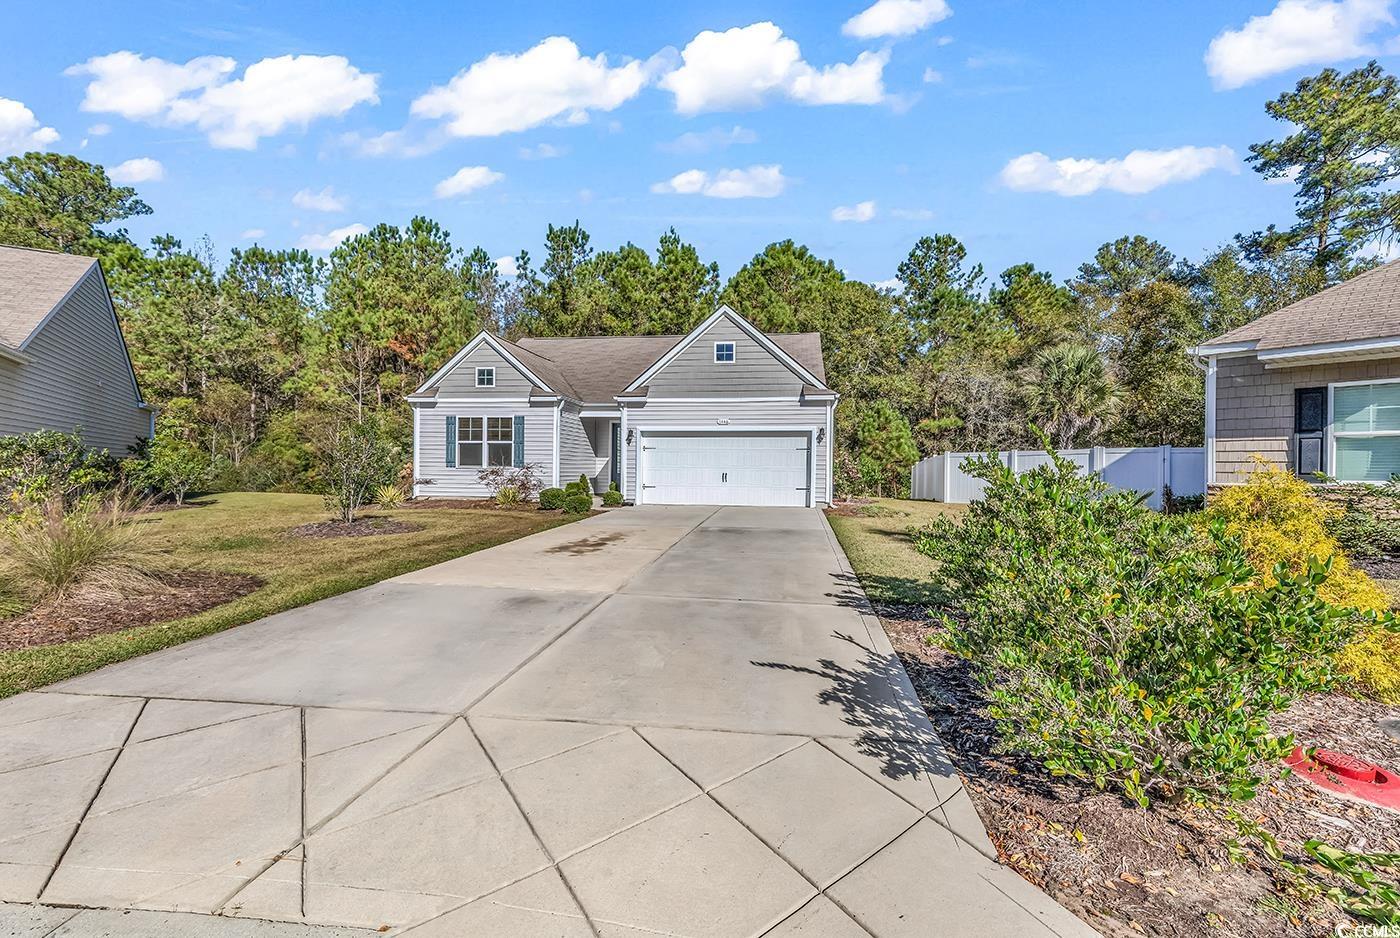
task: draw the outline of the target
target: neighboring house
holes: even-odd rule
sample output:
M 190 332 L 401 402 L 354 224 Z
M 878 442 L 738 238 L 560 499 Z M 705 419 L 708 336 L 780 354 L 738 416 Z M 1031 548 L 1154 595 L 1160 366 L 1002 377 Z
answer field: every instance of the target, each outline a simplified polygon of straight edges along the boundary
M 1229 484 L 1245 481 L 1254 454 L 1311 479 L 1319 472 L 1343 482 L 1383 482 L 1400 471 L 1400 263 L 1388 263 L 1254 321 L 1192 350 L 1206 365 L 1206 484 Z
M 586 475 L 597 493 L 616 483 L 626 500 L 644 504 L 695 504 L 815 506 L 830 502 L 832 422 L 837 395 L 826 385 L 819 334 L 764 334 L 728 307 L 723 306 L 688 335 L 521 339 L 513 343 L 482 332 L 408 398 L 414 411 L 414 495 L 429 497 L 479 497 L 489 494 L 477 477 L 484 465 L 536 465 L 543 485 L 558 486 Z
M 0 436 L 45 429 L 69 432 L 80 430 L 86 445 L 122 456 L 141 439 L 152 435 L 154 410 L 143 401 L 100 264 L 92 258 L 32 249 L 0 246 Z

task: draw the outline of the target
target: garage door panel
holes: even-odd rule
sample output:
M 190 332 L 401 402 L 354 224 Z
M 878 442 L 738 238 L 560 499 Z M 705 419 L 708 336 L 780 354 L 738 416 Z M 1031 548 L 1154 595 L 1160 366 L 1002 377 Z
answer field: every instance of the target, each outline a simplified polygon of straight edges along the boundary
M 758 432 L 726 431 L 710 433 L 645 433 L 642 438 L 642 502 L 658 504 L 701 504 L 791 506 L 806 506 L 811 473 L 810 438 L 806 432 Z

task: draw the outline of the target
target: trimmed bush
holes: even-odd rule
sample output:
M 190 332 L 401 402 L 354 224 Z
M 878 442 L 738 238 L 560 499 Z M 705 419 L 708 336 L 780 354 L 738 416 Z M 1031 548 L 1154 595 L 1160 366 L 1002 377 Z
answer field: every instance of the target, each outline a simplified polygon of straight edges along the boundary
M 1070 775 L 1123 793 L 1144 806 L 1157 799 L 1249 798 L 1262 781 L 1257 770 L 1291 751 L 1293 740 L 1272 735 L 1267 719 L 1301 694 L 1335 685 L 1334 657 L 1357 635 L 1358 626 L 1378 616 L 1329 605 L 1318 594 L 1329 582 L 1329 565 L 1314 558 L 1296 572 L 1283 563 L 1263 574 L 1222 520 L 1208 525 L 1147 510 L 1136 493 L 1115 491 L 1053 453 L 1051 462 L 1018 476 L 996 458 L 972 459 L 965 468 L 988 484 L 959 522 L 947 516 L 916 533 L 916 548 L 936 560 L 954 615 L 944 615 L 949 647 L 971 660 L 984 684 L 1004 743 L 1038 758 L 1052 773 Z
M 592 508 L 592 497 L 587 495 L 578 494 L 574 494 L 566 497 L 564 501 L 564 509 L 567 513 L 574 514 L 581 514 L 589 512 Z
M 546 510 L 555 510 L 563 508 L 565 500 L 568 494 L 564 488 L 550 487 L 540 491 L 538 500 L 540 508 Z
M 623 504 L 623 495 L 614 487 L 605 492 L 602 497 L 603 505 L 610 507 L 615 507 Z

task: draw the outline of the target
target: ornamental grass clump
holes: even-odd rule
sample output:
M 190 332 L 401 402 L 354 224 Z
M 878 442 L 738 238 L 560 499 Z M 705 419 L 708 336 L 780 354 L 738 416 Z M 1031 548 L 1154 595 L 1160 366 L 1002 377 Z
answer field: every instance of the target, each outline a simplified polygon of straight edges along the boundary
M 146 553 L 141 542 L 141 528 L 129 518 L 129 506 L 120 496 L 86 497 L 69 506 L 57 493 L 5 519 L 0 526 L 0 575 L 34 601 L 58 599 L 80 589 L 87 595 L 120 597 L 156 584 L 139 566 Z
M 1298 571 L 1281 564 L 1261 574 L 1227 526 L 1151 512 L 1134 493 L 1116 491 L 1052 452 L 1048 463 L 1018 476 L 996 458 L 972 459 L 964 469 L 987 482 L 983 496 L 958 521 L 946 516 L 916 533 L 916 547 L 937 561 L 949 612 L 944 617 L 948 646 L 971 661 L 985 686 L 1005 745 L 1032 755 L 1055 774 L 1069 775 L 1121 793 L 1145 807 L 1156 800 L 1251 798 L 1261 781 L 1259 766 L 1292 750 L 1292 738 L 1273 735 L 1266 720 L 1302 693 L 1327 688 L 1336 681 L 1333 658 L 1375 614 L 1333 606 L 1318 594 L 1329 580 L 1329 564 L 1315 559 Z

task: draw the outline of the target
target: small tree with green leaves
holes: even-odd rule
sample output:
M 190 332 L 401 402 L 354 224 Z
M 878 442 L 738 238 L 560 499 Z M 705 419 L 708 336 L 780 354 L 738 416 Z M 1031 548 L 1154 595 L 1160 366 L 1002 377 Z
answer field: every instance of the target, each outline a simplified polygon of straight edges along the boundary
M 343 523 L 352 523 L 363 505 L 370 501 L 372 494 L 379 486 L 393 481 L 400 461 L 399 448 L 384 438 L 374 420 L 346 420 L 331 427 L 323 444 L 323 459 L 324 499 L 327 510 L 333 512 Z
M 173 498 L 176 504 L 182 506 L 188 493 L 209 481 L 212 470 L 211 458 L 202 448 L 174 434 L 159 435 L 150 445 L 147 456 L 139 472 L 139 477 L 146 486 L 157 493 Z
M 907 488 L 909 471 L 919 456 L 908 421 L 887 401 L 877 401 L 859 416 L 856 434 L 862 478 L 875 488 L 874 494 L 882 496 L 900 494 Z

